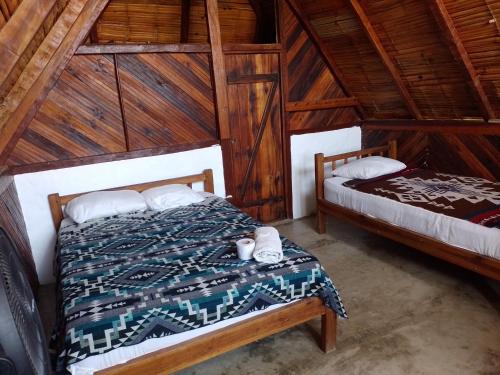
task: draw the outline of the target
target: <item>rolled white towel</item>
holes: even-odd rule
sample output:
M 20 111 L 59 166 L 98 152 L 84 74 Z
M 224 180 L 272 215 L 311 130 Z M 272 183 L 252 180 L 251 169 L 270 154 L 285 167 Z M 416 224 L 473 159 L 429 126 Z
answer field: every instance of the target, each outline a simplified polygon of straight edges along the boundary
M 283 258 L 282 244 L 279 236 L 279 232 L 275 228 L 271 227 L 261 227 L 255 230 L 255 249 L 253 254 L 254 259 L 259 262 L 271 264 L 280 262 Z

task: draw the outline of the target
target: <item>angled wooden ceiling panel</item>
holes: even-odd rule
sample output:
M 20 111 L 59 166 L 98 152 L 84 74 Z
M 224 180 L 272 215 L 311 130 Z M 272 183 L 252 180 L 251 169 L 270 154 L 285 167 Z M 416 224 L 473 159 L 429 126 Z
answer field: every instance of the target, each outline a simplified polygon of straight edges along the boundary
M 26 130 L 8 159 L 7 165 L 14 166 L 113 153 L 126 151 L 124 133 L 115 78 L 114 67 L 112 56 L 74 56 L 60 77 Z
M 384 66 L 352 10 L 348 1 L 340 0 L 329 1 L 325 0 L 303 0 L 301 3 L 305 13 L 328 48 L 330 48 L 337 64 L 342 72 L 349 88 L 358 99 L 366 111 L 368 118 L 407 118 L 411 117 L 390 75 Z
M 416 0 L 385 0 L 381 1 L 365 1 L 361 2 L 377 34 L 389 55 L 396 63 L 413 99 L 416 103 L 424 118 L 464 118 L 473 117 L 480 118 L 482 115 L 464 75 L 443 37 L 442 33 L 426 1 Z
M 191 144 L 212 140 L 216 143 L 217 137 L 214 103 L 214 96 L 211 84 L 209 61 L 207 54 L 145 54 L 129 55 L 117 55 L 118 68 L 121 86 L 125 119 L 127 125 L 130 150 L 137 150 L 165 146 L 171 146 Z
M 445 0 L 445 4 L 448 11 L 459 34 L 461 40 L 475 68 L 479 75 L 480 81 L 496 114 L 496 118 L 500 118 L 500 2 L 491 0 Z
M 288 75 L 288 102 L 317 102 L 322 100 L 331 99 L 346 98 L 345 94 L 321 56 L 316 46 L 309 38 L 307 34 L 289 7 L 285 5 L 283 9 L 284 13 L 283 17 L 285 41 L 285 46 L 287 53 Z M 290 130 L 295 131 L 310 129 L 329 128 L 351 124 L 360 119 L 353 108 L 339 108 L 317 111 L 305 111 L 288 113 Z

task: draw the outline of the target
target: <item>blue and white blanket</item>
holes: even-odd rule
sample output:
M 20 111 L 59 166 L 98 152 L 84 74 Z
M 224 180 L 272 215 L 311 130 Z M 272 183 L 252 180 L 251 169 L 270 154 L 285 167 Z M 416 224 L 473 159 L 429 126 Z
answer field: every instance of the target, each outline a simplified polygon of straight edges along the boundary
M 260 224 L 224 200 L 214 197 L 197 204 L 161 212 L 148 211 L 99 219 L 80 224 L 72 224 L 60 229 L 57 257 L 61 314 L 59 318 L 60 346 L 57 367 L 61 372 L 69 365 L 91 356 L 107 352 L 119 347 L 137 344 L 145 340 L 195 329 L 279 303 L 286 303 L 317 295 L 342 318 L 347 316 L 336 288 L 317 259 L 287 239 L 283 238 L 284 260 L 277 264 L 263 264 L 253 261 L 240 261 L 233 242 L 251 234 Z

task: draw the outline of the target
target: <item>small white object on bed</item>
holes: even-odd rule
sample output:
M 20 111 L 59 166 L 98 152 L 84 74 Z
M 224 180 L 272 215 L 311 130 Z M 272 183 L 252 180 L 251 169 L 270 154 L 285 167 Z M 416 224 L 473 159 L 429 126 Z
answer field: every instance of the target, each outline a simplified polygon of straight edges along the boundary
M 283 258 L 283 253 L 281 240 L 278 232 L 275 228 L 271 227 L 261 227 L 256 229 L 255 234 L 255 249 L 253 253 L 253 256 L 256 261 L 264 263 L 272 264 L 280 262 Z
M 333 173 L 336 176 L 352 179 L 369 179 L 392 173 L 398 172 L 406 168 L 405 164 L 397 160 L 380 156 L 371 156 L 368 157 L 352 161 L 346 164 L 344 164 L 334 170 Z
M 141 193 L 149 209 L 157 211 L 163 211 L 167 209 L 174 208 L 204 201 L 205 197 L 194 191 L 189 186 L 178 184 L 172 184 L 170 185 L 166 185 L 145 190 Z
M 71 200 L 65 207 L 65 214 L 78 224 L 82 223 L 89 220 L 117 215 L 135 211 L 145 211 L 147 207 L 144 199 L 138 191 L 128 190 L 121 190 L 117 191 L 102 191 L 85 194 Z

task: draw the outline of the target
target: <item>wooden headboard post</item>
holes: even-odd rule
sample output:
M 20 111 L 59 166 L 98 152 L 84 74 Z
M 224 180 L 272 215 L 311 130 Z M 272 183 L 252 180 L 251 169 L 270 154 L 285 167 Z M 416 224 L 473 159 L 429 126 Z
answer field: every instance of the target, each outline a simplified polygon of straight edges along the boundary
M 390 140 L 388 143 L 388 157 L 393 159 L 397 160 L 397 140 Z
M 322 153 L 318 153 L 316 154 L 315 155 L 315 180 L 318 181 L 324 181 L 324 154 Z M 324 185 L 321 183 L 316 183 L 316 197 L 317 199 L 324 198 Z
M 175 178 L 125 186 L 117 187 L 109 189 L 105 189 L 105 191 L 124 190 L 122 189 L 134 190 L 140 192 L 150 188 L 171 184 L 185 184 L 191 187 L 193 183 L 203 182 L 204 187 L 204 191 L 214 193 L 214 187 L 213 172 L 211 169 L 207 169 L 199 174 L 179 177 Z M 63 212 L 63 206 L 73 199 L 88 192 L 83 192 L 75 194 L 62 196 L 57 193 L 51 194 L 48 197 L 49 204 L 52 218 L 57 232 L 64 217 Z

